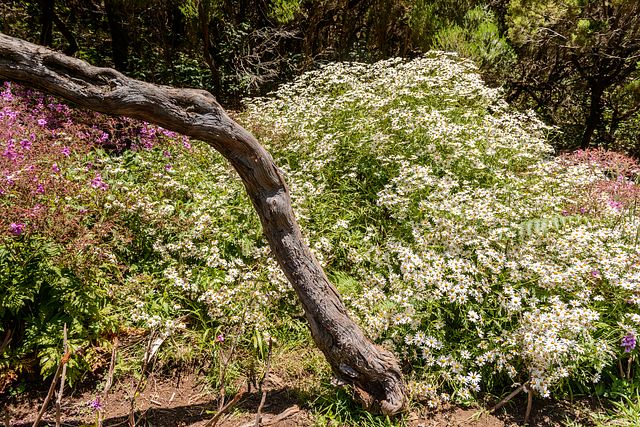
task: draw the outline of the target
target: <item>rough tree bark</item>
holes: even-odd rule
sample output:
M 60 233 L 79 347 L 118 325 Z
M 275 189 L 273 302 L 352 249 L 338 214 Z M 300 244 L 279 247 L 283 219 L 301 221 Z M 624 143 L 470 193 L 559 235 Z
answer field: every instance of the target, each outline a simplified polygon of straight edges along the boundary
M 58 96 L 89 109 L 109 114 L 127 116 L 147 121 L 206 142 L 224 156 L 233 166 L 241 178 L 261 221 L 264 233 L 277 260 L 300 299 L 315 342 L 339 378 L 352 385 L 369 410 L 393 415 L 405 407 L 407 394 L 402 374 L 396 359 L 391 353 L 373 344 L 348 315 L 335 287 L 329 282 L 321 267 L 304 243 L 292 209 L 289 193 L 282 175 L 270 155 L 251 134 L 231 119 L 210 93 L 200 90 L 174 88 L 154 85 L 129 78 L 112 69 L 94 67 L 85 62 L 0 33 L 0 78 L 16 81 Z

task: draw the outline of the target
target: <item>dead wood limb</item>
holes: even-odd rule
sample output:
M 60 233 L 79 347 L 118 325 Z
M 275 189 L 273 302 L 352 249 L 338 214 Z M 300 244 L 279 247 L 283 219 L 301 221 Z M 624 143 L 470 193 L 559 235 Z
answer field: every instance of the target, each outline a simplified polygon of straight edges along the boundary
M 113 344 L 110 361 L 109 367 L 105 384 L 103 392 L 103 396 L 102 401 L 106 403 L 109 390 L 112 386 L 118 347 L 119 345 L 119 340 L 117 336 L 114 339 Z M 101 410 L 98 415 L 98 427 L 102 427 L 102 424 L 104 415 Z
M 492 413 L 496 411 L 502 407 L 512 399 L 518 394 L 526 390 L 527 384 L 529 383 L 526 383 L 519 386 L 506 397 L 497 404 L 492 408 L 488 412 Z
M 618 366 L 620 375 L 620 378 L 625 378 L 625 373 L 623 368 L 621 359 L 619 357 L 617 361 L 618 362 Z
M 270 155 L 251 134 L 231 119 L 210 93 L 201 90 L 181 89 L 155 85 L 132 79 L 112 69 L 95 67 L 83 61 L 0 33 L 0 78 L 12 80 L 66 99 L 88 109 L 112 115 L 121 115 L 143 120 L 206 142 L 224 156 L 233 166 L 241 178 L 251 201 L 261 221 L 265 236 L 276 259 L 300 299 L 315 342 L 339 378 L 370 396 L 369 410 L 393 415 L 406 407 L 407 391 L 397 359 L 392 353 L 373 344 L 350 317 L 336 289 L 329 281 L 323 270 L 304 241 L 292 209 L 290 195 L 283 176 Z
M 143 357 L 143 362 L 140 379 L 137 382 L 130 399 L 130 409 L 128 417 L 129 427 L 135 427 L 136 423 L 135 418 L 135 403 L 137 395 L 142 392 L 146 386 L 146 377 L 147 369 L 148 365 L 152 360 L 155 354 L 151 355 L 151 351 L 156 339 L 156 332 L 152 331 L 150 334 L 149 339 L 145 353 Z
M 256 417 L 255 422 L 255 427 L 260 427 L 261 423 L 261 412 L 264 406 L 266 399 L 267 391 L 263 389 L 265 381 L 268 377 L 270 370 L 272 350 L 272 342 L 271 336 L 269 339 L 267 361 L 266 365 L 265 372 L 260 382 L 259 386 L 259 390 L 262 391 L 262 395 L 260 403 L 257 409 Z
M 39 424 L 54 393 L 56 385 L 62 373 L 64 367 L 70 358 L 71 356 L 71 351 L 67 351 L 63 356 L 60 361 L 51 383 L 49 390 L 47 394 L 40 410 L 37 415 L 36 419 L 32 425 L 32 427 L 37 427 Z
M 62 369 L 59 389 L 56 398 L 56 427 L 61 427 L 61 403 L 63 395 L 64 388 L 66 375 L 66 363 Z M 66 354 L 68 350 L 67 324 L 64 322 L 63 333 L 63 353 Z
M 220 353 L 220 359 L 219 364 L 220 368 L 219 379 L 218 379 L 220 386 L 219 392 L 220 398 L 218 411 L 221 412 L 225 404 L 225 399 L 226 389 L 225 385 L 226 377 L 226 373 L 236 349 L 240 338 L 243 335 L 246 315 L 248 306 L 243 313 L 241 322 L 237 326 L 238 329 L 232 334 L 234 336 L 231 347 L 226 357 L 222 349 L 222 342 L 218 342 L 221 346 Z M 248 387 L 247 392 L 250 390 Z
M 527 387 L 526 389 L 527 395 L 527 405 L 525 413 L 524 422 L 524 424 L 528 424 L 531 412 L 533 401 L 533 390 Z
M 292 416 L 300 412 L 302 410 L 296 405 L 295 405 L 275 416 L 269 417 L 264 419 L 262 423 L 262 427 L 277 426 L 281 422 L 287 418 Z M 255 423 L 250 422 L 241 425 L 240 427 L 253 427 Z
M 232 400 L 227 403 L 216 413 L 212 419 L 205 424 L 205 427 L 213 427 L 217 424 L 221 417 L 223 415 L 230 409 L 238 403 L 247 392 L 246 390 L 242 389 L 234 396 Z
M 114 369 L 115 371 L 115 364 L 117 356 L 117 352 L 119 345 L 119 339 L 115 336 L 113 344 L 111 357 L 107 376 L 103 392 L 103 401 L 106 401 L 107 396 L 110 389 L 113 383 Z

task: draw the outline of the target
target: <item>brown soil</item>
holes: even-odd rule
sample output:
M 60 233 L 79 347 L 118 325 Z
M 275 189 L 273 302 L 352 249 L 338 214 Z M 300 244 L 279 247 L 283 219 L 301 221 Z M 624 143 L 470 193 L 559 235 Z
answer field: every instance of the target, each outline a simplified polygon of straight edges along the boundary
M 170 378 L 152 375 L 144 391 L 137 397 L 134 414 L 137 426 L 170 427 L 184 426 L 203 427 L 216 414 L 220 403 L 197 378 L 194 373 Z M 522 425 L 526 399 L 515 400 L 496 416 L 482 409 L 465 409 L 457 407 L 444 408 L 430 413 L 415 410 L 405 418 L 408 427 L 502 427 Z M 268 392 L 263 410 L 263 425 L 289 427 L 314 425 L 314 416 L 296 390 L 295 384 L 284 385 L 282 380 L 274 374 L 265 388 Z M 0 423 L 4 422 L 4 427 L 31 427 L 46 394 L 46 384 L 39 390 L 33 390 L 22 395 L 9 398 L 0 398 Z M 128 426 L 131 409 L 129 398 L 135 386 L 133 379 L 118 381 L 102 404 L 103 426 Z M 61 407 L 63 426 L 96 426 L 96 412 L 89 407 L 89 402 L 96 398 L 95 391 L 74 391 L 64 397 Z M 244 395 L 234 407 L 221 417 L 217 425 L 223 427 L 254 426 L 261 395 L 255 391 Z M 568 420 L 577 420 L 581 418 L 576 408 L 559 404 L 547 404 L 541 401 L 534 404 L 530 426 L 561 426 Z M 52 401 L 40 426 L 55 426 L 55 414 Z

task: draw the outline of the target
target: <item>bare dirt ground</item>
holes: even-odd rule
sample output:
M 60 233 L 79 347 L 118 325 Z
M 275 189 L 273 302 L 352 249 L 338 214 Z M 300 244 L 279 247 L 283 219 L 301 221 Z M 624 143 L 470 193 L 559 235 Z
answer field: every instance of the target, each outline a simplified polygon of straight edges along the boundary
M 137 426 L 158 427 L 204 427 L 215 416 L 220 404 L 213 393 L 208 393 L 196 374 L 169 377 L 151 376 L 144 390 L 136 399 L 133 413 Z M 486 409 L 478 408 L 466 409 L 452 406 L 431 412 L 418 409 L 406 415 L 405 422 L 409 427 L 502 427 L 522 425 L 526 400 L 522 398 L 513 401 L 496 415 L 489 414 Z M 274 374 L 265 386 L 267 395 L 263 409 L 262 426 L 280 426 L 285 427 L 318 425 L 313 413 L 296 390 L 295 384 L 285 384 Z M 44 384 L 18 396 L 0 398 L 0 414 L 5 427 L 31 427 L 46 394 L 47 385 Z M 130 397 L 135 387 L 135 380 L 127 379 L 116 383 L 102 404 L 103 426 L 130 426 L 131 402 Z M 97 397 L 94 390 L 77 390 L 65 396 L 61 406 L 63 426 L 96 426 L 96 413 L 88 404 Z M 529 426 L 563 426 L 567 420 L 587 422 L 575 405 L 552 404 L 540 401 L 534 404 Z M 253 427 L 262 394 L 255 391 L 246 394 L 218 420 L 217 426 L 228 427 Z M 52 401 L 40 425 L 55 426 L 55 413 Z

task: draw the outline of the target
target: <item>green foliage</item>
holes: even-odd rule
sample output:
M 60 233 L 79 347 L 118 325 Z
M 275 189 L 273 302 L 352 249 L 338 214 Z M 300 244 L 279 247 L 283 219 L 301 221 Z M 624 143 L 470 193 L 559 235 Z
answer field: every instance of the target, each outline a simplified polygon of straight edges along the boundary
M 454 25 L 445 27 L 438 31 L 434 37 L 433 48 L 448 51 L 454 51 L 465 57 L 470 58 L 484 68 L 501 69 L 507 67 L 515 61 L 515 54 L 505 38 L 501 35 L 492 12 L 485 7 L 478 6 L 467 11 L 464 17 L 462 26 Z
M 637 155 L 637 138 L 627 132 L 637 113 L 640 102 L 634 95 L 633 82 L 638 80 L 637 58 L 640 48 L 637 41 L 640 36 L 640 6 L 636 0 L 622 0 L 609 2 L 577 1 L 558 2 L 547 0 L 525 1 L 511 0 L 507 9 L 506 22 L 509 39 L 518 53 L 519 59 L 515 74 L 511 77 L 517 96 L 542 113 L 548 121 L 564 130 L 562 143 L 566 149 L 580 145 L 582 149 L 595 145 L 622 150 Z
M 640 397 L 637 390 L 629 395 L 624 395 L 619 398 L 612 401 L 612 405 L 604 412 L 595 413 L 590 416 L 592 424 L 598 427 L 610 427 L 614 426 L 625 427 L 632 427 L 640 424 Z
M 417 46 L 425 50 L 431 48 L 437 34 L 442 31 L 455 27 L 462 23 L 464 17 L 467 11 L 478 6 L 481 2 L 473 0 L 469 0 L 454 2 L 447 0 L 427 1 L 429 0 L 413 0 L 408 15 L 408 24 L 412 32 L 412 37 Z
M 537 38 L 541 28 L 553 25 L 563 19 L 570 13 L 574 12 L 580 1 L 575 0 L 560 2 L 553 0 L 511 0 L 508 4 L 508 11 L 507 15 L 508 25 L 508 32 L 510 40 L 517 44 L 524 44 Z
M 397 354 L 406 368 L 414 398 L 434 407 L 450 401 L 470 403 L 483 391 L 499 393 L 513 384 L 528 381 L 540 395 L 560 397 L 573 390 L 589 393 L 629 395 L 635 377 L 620 379 L 617 363 L 630 361 L 619 344 L 623 335 L 638 331 L 637 197 L 632 175 L 613 176 L 611 168 L 582 160 L 567 164 L 549 157 L 554 152 L 545 139 L 551 130 L 532 113 L 517 112 L 502 100 L 502 91 L 484 86 L 475 65 L 452 54 L 432 53 L 411 61 L 396 59 L 373 63 L 330 63 L 283 86 L 271 98 L 250 100 L 242 118 L 267 145 L 287 178 L 296 212 L 310 246 L 368 335 Z M 167 364 L 185 361 L 209 362 L 211 383 L 222 385 L 243 377 L 255 378 L 265 361 L 270 338 L 280 347 L 311 344 L 299 303 L 270 254 L 243 186 L 222 158 L 201 142 L 184 140 L 170 132 L 137 123 L 134 135 L 117 133 L 131 124 L 117 123 L 106 134 L 126 146 L 96 148 L 75 159 L 66 176 L 83 186 L 69 204 L 91 210 L 80 224 L 103 238 L 95 255 L 61 244 L 56 233 L 7 235 L 0 250 L 0 333 L 24 328 L 19 344 L 0 357 L 5 367 L 36 357 L 45 376 L 61 357 L 61 326 L 67 322 L 73 347 L 100 342 L 107 333 L 129 331 L 167 337 L 158 357 Z M 416 2 L 408 15 L 418 44 L 453 49 L 485 66 L 512 64 L 514 54 L 500 30 L 501 16 L 476 2 Z M 239 92 L 255 83 L 256 68 L 244 75 L 234 74 L 237 56 L 258 33 L 255 21 L 234 23 L 214 2 L 207 2 L 206 19 L 215 23 L 218 72 L 227 89 Z M 140 77 L 209 88 L 216 67 L 205 68 L 202 58 L 178 49 L 172 62 L 149 67 L 150 58 L 162 58 L 161 49 L 150 49 L 147 56 L 134 57 L 133 72 Z M 540 34 L 540 27 L 568 18 L 573 3 L 532 2 L 540 8 L 530 14 L 531 4 L 512 0 L 509 11 L 512 43 L 526 43 Z M 393 425 L 395 421 L 358 411 L 346 393 L 330 389 L 313 404 L 320 420 L 355 425 Z M 576 20 L 570 41 L 588 47 L 604 27 L 596 19 Z M 297 1 L 273 1 L 270 18 L 281 22 L 302 19 Z M 617 92 L 620 106 L 633 104 L 639 87 L 630 80 Z M 181 16 L 196 24 L 200 11 L 196 1 L 182 3 Z M 72 377 L 91 365 L 91 355 L 73 360 Z M 88 190 L 94 174 L 100 174 L 105 190 Z M 635 133 L 632 121 L 619 127 L 619 132 Z M 221 370 L 226 356 L 232 356 L 224 379 Z M 148 135 L 162 135 L 158 141 L 147 142 Z M 613 103 L 604 114 L 616 115 Z M 88 49 L 80 55 L 100 55 Z
M 251 1 L 211 0 L 186 0 L 178 2 L 161 0 L 149 7 L 145 1 L 122 2 L 117 14 L 129 41 L 116 43 L 128 54 L 128 74 L 144 80 L 165 84 L 203 88 L 212 92 L 223 104 L 236 108 L 242 96 L 264 94 L 296 75 L 325 61 L 351 59 L 367 62 L 395 56 L 408 56 L 431 49 L 454 51 L 476 62 L 490 85 L 505 87 L 508 99 L 522 110 L 533 109 L 549 124 L 559 128 L 554 143 L 560 149 L 595 146 L 624 151 L 637 156 L 639 151 L 637 125 L 639 100 L 633 82 L 638 81 L 638 70 L 630 70 L 631 62 L 637 62 L 637 43 L 640 11 L 635 0 L 596 1 L 512 0 L 508 1 L 462 0 L 376 0 L 367 2 L 278 0 L 265 1 L 262 7 L 249 7 Z M 102 3 L 80 8 L 80 2 L 56 4 L 57 15 L 80 43 L 76 56 L 101 66 L 113 65 L 114 38 Z M 0 25 L 4 32 L 34 41 L 39 40 L 41 27 L 28 24 L 40 20 L 41 6 L 34 1 L 0 3 Z M 55 24 L 52 46 L 63 51 L 70 44 Z M 590 98 L 592 93 L 599 94 L 593 102 Z
M 314 426 L 338 425 L 347 427 L 402 427 L 407 425 L 403 417 L 392 419 L 388 416 L 376 416 L 363 409 L 361 404 L 355 401 L 352 395 L 347 391 L 341 388 L 336 389 L 325 383 L 318 393 L 318 397 L 310 404 L 315 416 Z
M 301 12 L 301 8 L 302 0 L 272 0 L 270 6 L 270 14 L 278 23 L 283 24 L 290 22 L 295 18 L 297 14 Z
M 585 223 L 585 217 L 577 215 L 573 216 L 565 215 L 555 215 L 548 218 L 539 218 L 531 219 L 519 224 L 518 229 L 519 236 L 522 238 L 529 238 L 543 235 L 550 231 L 556 230 L 560 230 L 566 226 L 577 223 Z
M 67 324 L 70 347 L 77 348 L 100 337 L 103 332 L 114 327 L 105 309 L 107 302 L 106 288 L 99 278 L 80 275 L 67 265 L 64 255 L 64 248 L 60 245 L 36 235 L 28 235 L 23 238 L 5 239 L 0 249 L 0 335 L 11 331 L 13 339 L 20 346 L 13 346 L 0 357 L 0 366 L 19 370 L 29 366 L 28 357 L 31 353 L 37 353 L 41 374 L 46 377 L 54 373 L 62 353 L 63 325 Z M 92 356 L 90 350 L 84 358 L 74 358 L 68 366 L 68 378 L 71 384 L 87 369 L 86 360 Z

